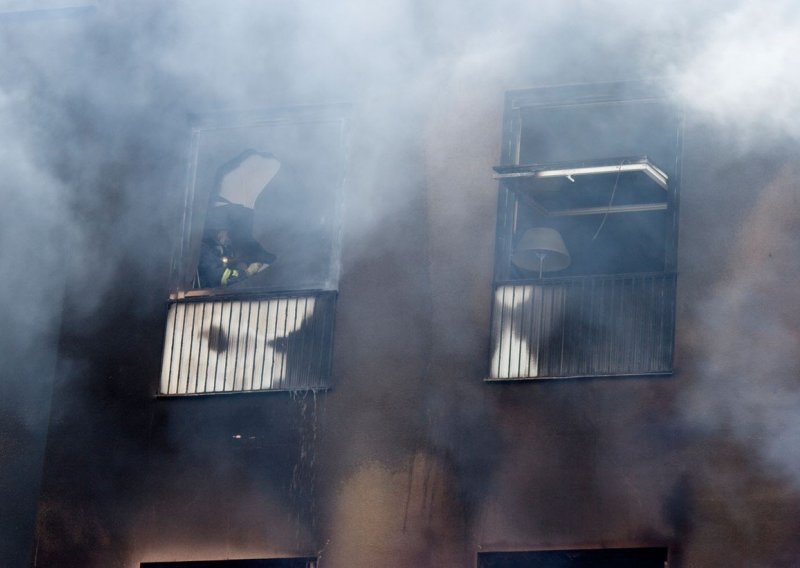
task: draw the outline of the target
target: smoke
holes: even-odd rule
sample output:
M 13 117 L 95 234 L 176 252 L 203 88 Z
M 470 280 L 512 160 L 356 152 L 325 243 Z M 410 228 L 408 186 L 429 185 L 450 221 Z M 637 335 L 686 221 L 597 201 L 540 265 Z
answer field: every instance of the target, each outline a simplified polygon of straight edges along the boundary
M 13 86 L 0 89 L 0 186 L 2 190 L 2 206 L 0 210 L 0 263 L 4 267 L 0 287 L 3 300 L 0 304 L 0 358 L 4 361 L 0 389 L 0 497 L 3 504 L 0 516 L 0 555 L 12 562 L 23 557 L 17 554 L 19 543 L 29 544 L 43 459 L 43 441 L 46 433 L 50 407 L 51 381 L 56 358 L 56 349 L 63 289 L 62 251 L 55 243 L 64 226 L 61 214 L 63 203 L 63 186 L 48 173 L 46 166 L 33 150 L 28 126 L 24 93 Z
M 34 149 L 59 178 L 68 164 L 80 164 L 83 176 L 97 175 L 110 160 L 125 160 L 146 145 L 153 156 L 165 152 L 177 160 L 183 151 L 176 129 L 189 112 L 336 101 L 383 102 L 391 106 L 393 113 L 368 109 L 368 127 L 385 140 L 392 138 L 401 122 L 379 114 L 423 113 L 436 89 L 451 77 L 472 76 L 478 84 L 497 79 L 507 86 L 525 86 L 533 78 L 559 77 L 561 82 L 663 76 L 678 102 L 723 125 L 747 132 L 767 130 L 796 135 L 800 82 L 791 71 L 797 64 L 800 11 L 793 3 L 718 2 L 699 7 L 663 2 L 651 3 L 646 11 L 627 0 L 598 4 L 581 2 L 539 2 L 521 7 L 514 2 L 443 2 L 432 6 L 397 0 L 380 4 L 354 1 L 331 5 L 311 0 L 294 3 L 241 2 L 233 5 L 204 0 L 196 2 L 118 4 L 109 2 L 76 19 L 3 24 L 6 32 L 2 101 L 13 97 L 27 108 L 27 121 L 12 132 L 15 139 L 27 131 L 49 144 Z M 44 28 L 47 33 L 33 38 L 32 31 Z
M 795 448 L 800 429 L 800 420 L 796 410 L 800 400 L 798 336 L 794 322 L 798 316 L 793 283 L 800 277 L 795 251 L 800 234 L 800 226 L 797 222 L 799 201 L 796 166 L 786 166 L 772 175 L 754 198 L 755 204 L 733 235 L 726 272 L 700 306 L 696 334 L 707 339 L 707 347 L 702 349 L 700 375 L 704 378 L 684 393 L 687 420 L 707 432 L 720 432 L 757 451 L 752 455 L 759 457 L 773 475 L 790 479 L 796 488 L 800 488 L 797 472 L 800 465 L 800 454 Z
M 794 449 L 800 425 L 796 411 L 798 400 L 797 336 L 793 322 L 796 300 L 791 283 L 797 279 L 797 263 L 793 251 L 798 240 L 797 214 L 798 198 L 797 169 L 791 165 L 800 140 L 800 81 L 793 71 L 800 63 L 800 8 L 796 3 L 779 1 L 765 5 L 745 0 L 697 24 L 692 38 L 668 67 L 675 100 L 687 110 L 689 129 L 684 184 L 703 186 L 713 205 L 698 212 L 687 210 L 695 200 L 685 203 L 681 214 L 694 220 L 684 222 L 688 228 L 703 215 L 728 221 L 717 225 L 716 248 L 691 241 L 693 235 L 681 235 L 682 245 L 697 248 L 680 253 L 688 262 L 680 266 L 709 287 L 696 293 L 699 300 L 685 311 L 684 329 L 678 331 L 678 341 L 683 344 L 697 377 L 683 390 L 680 402 L 685 422 L 698 433 L 721 438 L 728 444 L 738 444 L 744 454 L 764 470 L 765 484 L 785 483 L 792 494 L 800 488 L 798 452 Z M 719 147 L 709 152 L 718 163 L 714 170 L 691 154 L 710 141 Z M 741 477 L 735 484 L 721 483 L 731 494 L 754 490 Z M 717 259 L 710 258 L 710 250 L 717 250 Z
M 670 74 L 679 100 L 710 121 L 727 129 L 741 137 L 743 142 L 758 143 L 758 137 L 784 135 L 796 138 L 800 133 L 800 79 L 792 70 L 800 66 L 800 6 L 795 2 L 781 0 L 767 4 L 745 1 L 701 24 L 695 34 L 694 50 L 672 63 Z
M 489 288 L 476 290 L 442 260 L 461 244 L 456 262 L 475 263 L 484 283 L 491 268 L 491 213 L 494 209 L 490 166 L 497 161 L 503 90 L 537 85 L 661 77 L 668 94 L 698 122 L 712 124 L 722 138 L 737 139 L 741 156 L 758 149 L 766 140 L 800 137 L 800 44 L 800 8 L 792 1 L 649 2 L 576 0 L 428 2 L 409 0 L 324 2 L 320 0 L 281 2 L 181 0 L 173 2 L 101 2 L 91 11 L 20 20 L 0 17 L 0 168 L 3 192 L 0 266 L 11 267 L 3 281 L 12 302 L 3 302 L 4 352 L 37 351 L 44 336 L 52 343 L 60 322 L 62 289 L 66 280 L 69 313 L 80 323 L 79 339 L 89 337 L 109 305 L 135 322 L 159 310 L 164 298 L 184 179 L 190 114 L 343 101 L 356 103 L 355 128 L 359 134 L 351 152 L 346 234 L 350 245 L 345 273 L 391 252 L 412 253 L 376 236 L 383 232 L 403 239 L 402 216 L 418 206 L 421 192 L 435 190 L 431 225 L 452 222 L 450 234 L 430 234 L 432 262 L 410 278 L 431 278 L 437 307 L 428 315 L 427 283 L 390 292 L 410 310 L 410 321 L 434 320 L 437 342 L 432 353 L 415 346 L 424 357 L 447 359 L 440 372 L 477 376 L 477 370 L 448 361 L 479 349 L 485 329 L 470 332 L 483 318 L 479 303 L 462 310 L 462 297 L 489 299 Z M 730 321 L 747 321 L 754 308 L 740 302 L 769 277 L 775 283 L 784 263 L 734 271 L 706 312 L 718 338 L 703 376 L 722 377 L 747 369 L 748 378 L 770 368 L 768 353 L 791 368 L 792 329 L 776 308 L 755 333 L 764 340 L 759 359 L 742 359 L 742 344 L 730 341 Z M 771 407 L 760 402 L 745 412 L 752 420 L 738 430 L 746 444 L 756 430 L 773 441 L 761 447 L 769 461 L 794 466 L 794 453 L 785 451 L 799 426 L 790 411 L 765 421 Z M 457 426 L 476 432 L 493 412 L 478 384 L 461 398 L 481 408 L 470 409 L 439 392 L 430 405 L 455 421 L 434 442 L 446 446 Z M 692 413 L 708 417 L 707 429 L 738 420 L 728 415 L 730 397 L 709 408 L 714 380 L 700 383 L 690 391 Z M 794 384 L 783 367 L 768 374 L 785 378 L 771 383 L 774 398 L 795 401 Z M 488 433 L 461 459 L 465 469 L 478 462 L 495 439 Z M 37 392 L 8 398 L 0 413 L 24 424 L 33 414 L 10 410 L 21 397 L 48 398 Z M 781 203 L 792 193 L 791 177 L 766 191 L 768 203 Z M 765 206 L 752 222 L 763 227 L 781 206 Z M 123 352 L 129 338 L 119 329 L 113 337 Z M 97 403 L 84 393 L 75 392 L 76 405 Z M 783 242 L 786 233 L 778 226 L 767 242 Z M 437 132 L 430 124 L 457 130 L 459 138 Z M 452 171 L 464 155 L 472 160 L 469 168 Z M 480 234 L 469 234 L 477 217 L 484 221 Z M 483 479 L 474 475 L 469 489 L 479 492 Z M 377 381 L 368 388 L 375 398 L 385 385 Z M 441 198 L 461 189 L 471 198 Z M 752 395 L 757 387 L 744 381 L 738 385 Z M 420 148 L 439 153 L 421 160 Z M 767 327 L 784 332 L 759 336 Z M 424 218 L 411 228 L 427 227 Z
M 752 133 L 754 127 L 796 135 L 798 79 L 786 71 L 796 67 L 799 15 L 792 2 L 776 2 L 764 7 L 752 2 L 712 2 L 701 7 L 654 1 L 646 10 L 628 0 L 600 3 L 580 2 L 441 2 L 434 5 L 400 0 L 379 3 L 352 1 L 332 5 L 318 1 L 224 4 L 205 0 L 169 3 L 100 3 L 95 10 L 76 18 L 5 25 L 7 58 L 2 69 L 3 84 L 27 99 L 31 114 L 26 127 L 44 138 L 58 138 L 66 144 L 42 149 L 57 177 L 70 176 L 69 183 L 87 186 L 103 182 L 110 163 L 140 158 L 179 161 L 187 141 L 180 137 L 187 113 L 351 100 L 363 104 L 362 125 L 376 142 L 386 144 L 403 137 L 404 129 L 423 120 L 428 106 L 447 79 L 470 77 L 477 84 L 495 81 L 509 87 L 527 86 L 532 81 L 576 82 L 663 76 L 678 102 L 723 125 Z M 359 211 L 366 234 L 403 202 L 401 197 L 382 211 Z M 130 180 L 128 171 L 115 184 L 164 184 L 164 180 Z M 90 209 L 96 188 L 82 190 L 80 209 Z M 381 172 L 375 169 L 361 176 L 365 186 L 380 181 Z M 110 269 L 97 275 L 96 289 L 110 285 Z M 182 167 L 176 163 L 173 185 L 181 184 Z M 141 208 L 164 212 L 166 208 L 151 201 Z M 117 188 L 124 200 L 131 193 Z M 127 236 L 110 235 L 114 243 Z M 158 222 L 170 223 L 166 212 Z M 96 256 L 114 256 L 108 249 Z

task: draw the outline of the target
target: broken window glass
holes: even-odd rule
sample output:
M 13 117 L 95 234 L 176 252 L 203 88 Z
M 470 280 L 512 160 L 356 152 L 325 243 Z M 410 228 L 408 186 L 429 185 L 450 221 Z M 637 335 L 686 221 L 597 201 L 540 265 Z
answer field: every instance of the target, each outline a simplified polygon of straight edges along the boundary
M 176 260 L 167 319 L 159 394 L 169 396 L 259 391 L 325 389 L 329 386 L 334 318 L 339 269 L 341 201 L 345 159 L 346 109 L 337 105 L 252 114 L 216 116 L 202 120 L 193 131 L 181 244 Z
M 344 156 L 342 120 L 308 119 L 294 116 L 294 120 L 267 120 L 237 127 L 200 127 L 194 132 L 192 173 L 188 195 L 190 203 L 185 228 L 182 273 L 176 287 L 184 291 L 256 291 L 336 289 L 338 277 L 338 240 Z

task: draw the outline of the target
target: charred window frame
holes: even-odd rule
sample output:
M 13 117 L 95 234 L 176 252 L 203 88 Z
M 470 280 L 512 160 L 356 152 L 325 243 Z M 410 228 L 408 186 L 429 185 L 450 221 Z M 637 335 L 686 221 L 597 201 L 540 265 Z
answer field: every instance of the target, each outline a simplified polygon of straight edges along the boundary
M 159 395 L 171 396 L 263 391 L 321 389 L 329 387 L 335 308 L 340 268 L 341 226 L 350 107 L 345 105 L 327 105 L 242 113 L 226 113 L 193 118 L 181 234 L 174 257 Z
M 658 85 L 649 81 L 542 88 L 508 92 L 506 99 L 501 165 L 495 168 L 499 186 L 491 357 L 489 380 L 504 380 L 662 374 L 672 373 L 682 121 L 680 112 L 665 99 Z
M 233 560 L 201 561 L 165 562 L 146 562 L 140 564 L 141 568 L 317 568 L 318 564 L 316 558 L 312 557 L 293 557 L 289 558 L 257 559 Z
M 484 552 L 478 554 L 477 568 L 549 568 L 553 567 L 564 568 L 666 568 L 670 567 L 669 550 L 664 547 L 648 547 L 644 548 L 617 548 L 556 550 L 501 552 Z

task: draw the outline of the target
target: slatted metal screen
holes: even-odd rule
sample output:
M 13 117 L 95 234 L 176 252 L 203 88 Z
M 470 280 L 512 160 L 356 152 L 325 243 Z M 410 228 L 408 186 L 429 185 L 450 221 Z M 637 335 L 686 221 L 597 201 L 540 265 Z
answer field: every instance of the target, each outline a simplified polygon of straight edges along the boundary
M 674 340 L 674 303 L 676 284 L 675 274 L 650 274 L 584 276 L 503 284 L 496 287 L 493 311 L 491 380 L 623 375 L 662 374 L 671 372 Z
M 188 395 L 259 391 L 319 389 L 329 387 L 335 303 L 334 291 L 257 299 L 216 300 L 210 299 L 173 302 L 169 305 L 162 371 L 159 391 L 160 395 Z

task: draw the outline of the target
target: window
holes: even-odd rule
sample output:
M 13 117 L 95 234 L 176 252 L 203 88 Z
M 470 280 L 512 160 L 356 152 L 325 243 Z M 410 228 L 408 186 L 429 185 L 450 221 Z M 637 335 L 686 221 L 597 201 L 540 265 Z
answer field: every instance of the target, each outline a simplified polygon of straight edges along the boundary
M 499 552 L 479 553 L 478 558 L 478 568 L 666 568 L 668 564 L 668 552 L 666 548 L 611 548 L 604 549 L 555 550 L 530 552 Z
M 657 95 L 653 85 L 642 83 L 617 83 L 514 91 L 507 95 L 502 164 L 495 168 L 500 185 L 496 255 L 490 380 L 620 375 L 665 374 L 672 370 L 678 196 L 680 169 L 681 124 L 678 112 Z
M 316 568 L 317 562 L 315 558 L 307 557 L 309 558 L 285 558 L 254 560 L 230 560 L 208 561 L 166 562 L 153 562 L 141 563 L 141 568 Z
M 338 286 L 342 190 L 347 129 L 347 109 L 338 105 L 209 117 L 197 121 L 192 136 L 182 236 L 174 267 L 160 388 L 162 396 L 272 390 L 318 389 L 328 386 L 336 292 Z

